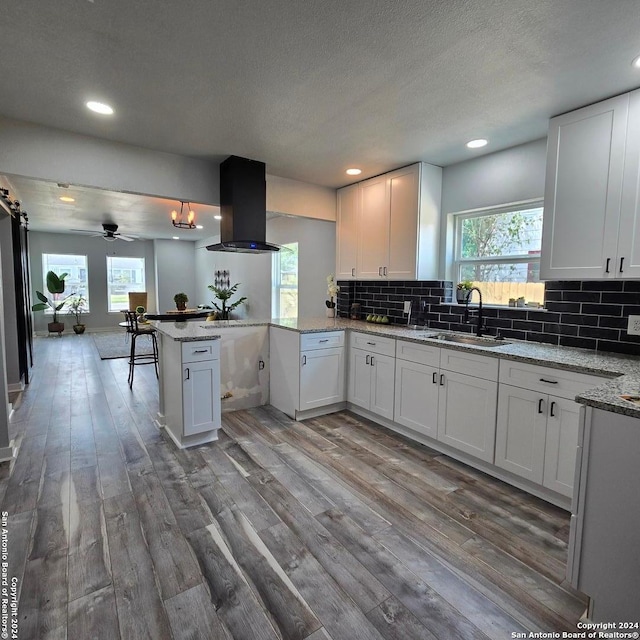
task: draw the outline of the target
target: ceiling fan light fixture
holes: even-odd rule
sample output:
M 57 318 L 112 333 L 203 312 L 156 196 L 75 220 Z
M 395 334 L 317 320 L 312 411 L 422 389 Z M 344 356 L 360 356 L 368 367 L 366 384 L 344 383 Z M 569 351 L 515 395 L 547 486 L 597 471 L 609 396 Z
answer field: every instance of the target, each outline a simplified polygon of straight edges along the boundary
M 195 218 L 195 212 L 192 210 L 189 202 L 181 201 L 181 205 L 179 214 L 175 208 L 171 213 L 172 225 L 177 228 L 188 229 L 196 229 Z M 187 205 L 186 209 L 187 213 L 185 219 L 185 204 Z

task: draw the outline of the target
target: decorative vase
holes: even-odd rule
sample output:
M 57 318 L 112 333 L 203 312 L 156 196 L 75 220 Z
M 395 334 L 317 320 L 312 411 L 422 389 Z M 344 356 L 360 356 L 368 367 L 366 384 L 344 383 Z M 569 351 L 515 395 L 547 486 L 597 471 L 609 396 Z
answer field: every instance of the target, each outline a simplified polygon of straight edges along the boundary
M 85 325 L 83 324 L 75 324 L 74 326 L 73 324 L 73 329 L 76 334 L 79 335 L 83 334 L 85 331 Z
M 178 311 L 185 311 L 186 309 L 186 302 L 177 302 L 176 305 Z
M 463 289 L 459 289 L 457 290 L 456 291 L 456 296 L 457 302 L 461 304 L 465 304 L 469 295 L 469 290 Z
M 56 333 L 60 336 L 63 331 L 64 331 L 65 327 L 64 323 L 60 322 L 51 322 L 49 323 L 48 324 L 48 329 L 49 333 Z
M 330 308 L 326 308 L 326 317 L 330 318 L 334 318 L 336 315 L 336 311 L 335 307 L 328 307 Z

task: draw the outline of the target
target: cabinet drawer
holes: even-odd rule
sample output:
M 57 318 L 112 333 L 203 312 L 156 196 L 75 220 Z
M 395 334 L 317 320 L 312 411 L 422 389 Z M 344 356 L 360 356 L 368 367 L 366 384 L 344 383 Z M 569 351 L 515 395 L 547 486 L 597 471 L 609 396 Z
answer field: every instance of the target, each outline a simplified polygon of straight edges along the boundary
M 310 333 L 300 334 L 300 350 L 303 351 L 328 348 L 331 348 L 343 346 L 344 342 L 344 331 L 332 331 L 328 332 Z
M 395 339 L 366 334 L 357 332 L 353 332 L 350 337 L 350 346 L 368 351 L 375 354 L 384 355 L 395 356 Z
M 499 362 L 498 358 L 489 357 L 452 349 L 442 348 L 440 359 L 440 368 L 444 370 L 461 373 L 472 376 L 482 378 L 489 381 L 498 381 L 498 376 Z
M 182 347 L 182 362 L 184 363 L 204 361 L 208 360 L 219 359 L 220 355 L 220 340 L 206 340 L 204 341 L 197 341 L 183 342 Z
M 440 348 L 429 345 L 420 344 L 406 341 L 398 340 L 396 343 L 396 358 L 414 363 L 427 365 L 438 368 L 440 364 Z
M 591 375 L 523 363 L 502 359 L 500 366 L 500 382 L 539 392 L 548 393 L 562 398 L 573 399 L 578 394 L 603 383 L 605 378 Z

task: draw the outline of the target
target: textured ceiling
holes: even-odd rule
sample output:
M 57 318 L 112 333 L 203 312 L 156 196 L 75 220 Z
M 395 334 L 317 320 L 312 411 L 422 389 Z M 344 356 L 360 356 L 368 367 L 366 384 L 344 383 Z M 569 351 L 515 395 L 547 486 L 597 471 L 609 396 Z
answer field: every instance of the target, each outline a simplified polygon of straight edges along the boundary
M 545 136 L 549 117 L 640 86 L 640 71 L 629 64 L 640 51 L 640 13 L 638 0 L 393 0 L 269 0 L 189 0 L 185 2 L 113 0 L 6 0 L 2 3 L 0 73 L 0 114 L 94 136 L 180 154 L 215 159 L 234 154 L 266 161 L 268 173 L 333 187 L 353 182 L 343 172 L 349 165 L 361 166 L 365 177 L 419 160 L 443 166 Z M 94 116 L 82 105 L 89 99 L 107 101 L 117 110 L 112 118 Z M 464 148 L 465 141 L 481 136 L 491 140 L 486 149 L 473 151 Z

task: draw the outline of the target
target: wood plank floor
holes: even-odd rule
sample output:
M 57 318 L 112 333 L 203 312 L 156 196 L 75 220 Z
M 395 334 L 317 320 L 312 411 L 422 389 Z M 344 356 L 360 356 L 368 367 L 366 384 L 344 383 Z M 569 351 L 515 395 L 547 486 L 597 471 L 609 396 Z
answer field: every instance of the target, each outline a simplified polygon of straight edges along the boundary
M 90 336 L 36 339 L 36 363 L 32 382 L 17 403 L 10 429 L 20 448 L 15 464 L 0 466 L 0 498 L 8 515 L 10 575 L 19 578 L 19 639 L 198 640 L 322 639 L 327 640 L 509 638 L 516 631 L 574 631 L 586 600 L 564 583 L 569 514 L 347 412 L 296 423 L 269 406 L 225 415 L 218 443 L 180 452 L 152 423 L 158 404 L 157 383 L 151 367 L 139 367 L 132 390 L 128 389 L 126 360 L 100 361 Z

